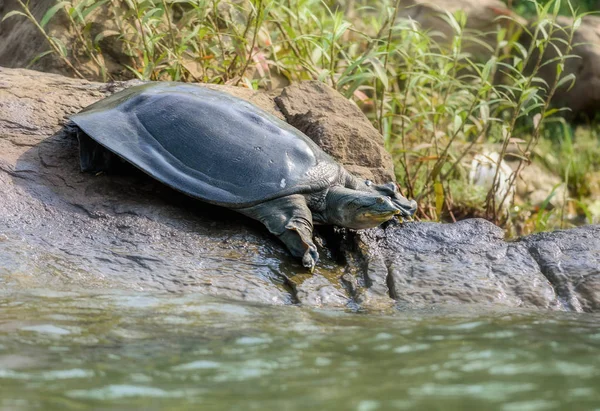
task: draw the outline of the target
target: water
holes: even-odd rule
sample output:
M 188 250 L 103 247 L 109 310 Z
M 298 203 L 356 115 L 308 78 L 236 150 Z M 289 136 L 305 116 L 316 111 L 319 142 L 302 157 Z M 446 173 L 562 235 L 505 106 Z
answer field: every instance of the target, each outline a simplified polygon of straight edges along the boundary
M 138 294 L 114 292 L 91 293 L 36 291 L 0 294 L 0 410 L 85 410 L 90 409 L 143 410 L 351 410 L 364 411 L 398 409 L 435 410 L 600 410 L 600 315 L 469 310 L 465 311 L 402 311 L 374 314 L 241 304 L 195 295 Z

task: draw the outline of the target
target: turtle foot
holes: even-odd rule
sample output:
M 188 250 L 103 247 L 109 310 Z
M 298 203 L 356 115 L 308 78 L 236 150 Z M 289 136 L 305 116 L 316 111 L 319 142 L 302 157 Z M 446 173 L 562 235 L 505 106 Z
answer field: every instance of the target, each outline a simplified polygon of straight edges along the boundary
M 307 268 L 312 272 L 319 258 L 316 247 L 312 239 L 313 232 L 312 215 L 306 203 L 304 196 L 300 195 L 290 195 L 290 196 L 274 199 L 246 209 L 239 209 L 238 211 L 260 221 L 285 244 L 293 256 L 301 259 L 303 266 Z
M 314 248 L 314 245 L 307 250 L 302 258 L 302 263 L 304 267 L 308 268 L 311 273 L 314 271 L 315 266 L 319 259 L 319 256 L 315 246 Z

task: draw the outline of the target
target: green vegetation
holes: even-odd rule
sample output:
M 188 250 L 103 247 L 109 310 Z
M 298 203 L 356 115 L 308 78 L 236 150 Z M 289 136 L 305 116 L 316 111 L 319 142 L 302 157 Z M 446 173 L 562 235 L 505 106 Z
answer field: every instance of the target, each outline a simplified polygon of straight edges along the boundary
M 520 15 L 530 18 L 534 18 L 536 15 L 536 11 L 535 2 L 528 0 L 506 0 L 506 2 L 510 8 Z M 600 3 L 598 0 L 577 0 L 572 3 L 577 10 L 579 12 L 583 13 L 599 11 Z M 564 2 L 559 5 L 558 15 L 571 16 L 572 12 L 567 2 Z M 538 0 L 537 3 L 544 5 L 548 4 L 551 0 Z
M 544 3 L 520 2 L 516 5 L 534 16 L 535 24 L 525 25 L 515 17 L 499 16 L 492 34 L 468 31 L 466 17 L 463 12 L 442 15 L 448 27 L 447 35 L 421 29 L 414 21 L 399 17 L 400 0 L 384 0 L 376 3 L 364 1 L 330 3 L 317 0 L 86 0 L 59 1 L 37 22 L 26 5 L 20 1 L 23 10 L 7 14 L 25 14 L 45 35 L 51 48 L 79 77 L 84 75 L 76 69 L 81 62 L 94 66 L 104 80 L 137 77 L 144 80 L 169 80 L 227 84 L 269 89 L 294 81 L 313 79 L 325 82 L 356 102 L 381 132 L 395 160 L 398 180 L 405 195 L 419 201 L 418 218 L 436 220 L 478 215 L 523 231 L 548 229 L 566 224 L 567 205 L 550 211 L 526 206 L 517 211 L 511 206 L 512 196 L 505 186 L 514 184 L 522 170 L 535 156 L 559 172 L 571 190 L 575 212 L 593 218 L 585 204 L 591 190 L 585 186 L 590 169 L 598 166 L 597 136 L 588 139 L 596 149 L 585 162 L 569 133 L 558 139 L 549 140 L 558 111 L 550 107 L 550 99 L 558 87 L 566 87 L 575 80 L 572 74 L 564 75 L 564 62 L 570 56 L 573 31 L 581 24 L 581 18 L 568 2 L 553 0 Z M 469 170 L 474 154 L 486 151 L 483 147 L 494 147 L 502 156 L 510 151 L 517 160 L 514 174 L 493 171 L 489 188 L 474 188 L 469 182 Z M 48 24 L 59 12 L 64 14 L 77 41 L 69 46 L 49 34 Z M 547 48 L 556 49 L 555 74 L 550 80 L 537 77 L 538 70 L 545 64 L 542 57 Z M 118 69 L 107 65 L 105 55 L 116 47 L 122 55 Z M 573 18 L 571 27 L 562 27 L 556 21 L 557 15 L 566 11 Z M 541 153 L 553 151 L 557 164 L 550 164 Z M 536 40 L 525 46 L 518 42 L 523 33 Z M 104 24 L 102 32 L 94 27 Z M 483 62 L 476 58 L 486 54 Z

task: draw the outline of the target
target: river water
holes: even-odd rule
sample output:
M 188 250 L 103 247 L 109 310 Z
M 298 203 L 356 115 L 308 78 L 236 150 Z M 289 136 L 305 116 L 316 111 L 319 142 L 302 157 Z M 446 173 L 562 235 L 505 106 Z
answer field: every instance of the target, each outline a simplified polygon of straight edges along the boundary
M 113 292 L 81 293 L 38 290 L 0 294 L 0 410 L 133 410 L 351 410 L 364 411 L 396 409 L 435 410 L 600 410 L 600 315 L 476 310 L 391 311 L 384 313 L 361 313 L 292 307 L 274 307 L 232 302 L 203 296 Z

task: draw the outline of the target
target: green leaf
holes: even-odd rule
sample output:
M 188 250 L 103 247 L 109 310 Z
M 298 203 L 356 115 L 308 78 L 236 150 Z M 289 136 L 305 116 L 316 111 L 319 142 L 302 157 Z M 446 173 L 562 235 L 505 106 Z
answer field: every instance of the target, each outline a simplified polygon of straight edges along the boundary
M 435 180 L 439 178 L 438 177 L 445 163 L 445 161 L 438 160 L 431 173 L 431 178 Z
M 98 33 L 94 39 L 94 43 L 92 44 L 98 44 L 98 42 L 107 37 L 114 36 L 118 36 L 122 34 L 118 32 L 113 30 L 105 30 L 99 33 Z
M 537 94 L 538 90 L 537 88 L 529 88 L 525 90 L 524 90 L 521 96 L 521 97 L 520 101 L 524 104 L 525 104 Z
M 507 31 L 504 27 L 497 31 L 496 38 L 497 43 L 501 43 L 506 42 L 505 40 L 507 32 Z M 500 47 L 502 47 L 501 45 Z
M 547 41 L 549 38 L 548 32 L 546 31 L 545 26 L 548 25 L 549 21 L 547 20 L 541 20 L 539 24 L 539 32 L 541 32 L 544 39 L 545 40 Z
M 483 81 L 488 81 L 489 76 L 492 71 L 492 69 L 496 62 L 496 57 L 492 57 L 485 65 L 483 69 L 481 77 Z
M 27 18 L 27 16 L 26 14 L 22 12 L 17 10 L 14 10 L 9 12 L 2 18 L 2 22 L 3 21 L 15 15 L 19 15 L 23 16 Z
M 318 80 L 318 81 L 323 82 L 330 76 L 330 71 L 326 69 L 324 69 L 319 73 Z
M 454 30 L 455 34 L 459 35 L 462 31 L 460 26 L 454 15 L 448 11 L 445 11 L 447 16 L 447 18 L 445 19 L 452 28 Z
M 576 78 L 576 76 L 572 73 L 569 74 L 560 79 L 556 86 L 557 89 L 566 83 L 570 81 L 571 83 L 570 87 L 569 85 L 569 90 L 574 85 Z
M 453 126 L 453 132 L 456 133 L 460 130 L 461 126 L 462 126 L 463 120 L 459 115 L 455 115 L 454 117 Z
M 553 13 L 554 16 L 557 16 L 559 14 L 561 5 L 561 1 L 559 0 L 555 0 L 554 8 Z
M 549 85 L 543 78 L 539 77 L 533 77 L 531 80 L 531 84 L 539 84 L 537 83 L 544 85 L 548 90 L 549 86 Z
M 154 17 L 156 15 L 163 12 L 162 8 L 157 7 L 145 12 L 142 18 L 142 23 L 145 24 L 149 22 L 151 20 L 156 20 L 160 17 L 158 16 Z
M 140 80 L 145 80 L 145 79 L 142 74 L 137 71 L 137 70 L 130 66 L 126 64 L 123 65 L 129 70 Z
M 30 61 L 26 67 L 28 69 L 39 60 L 43 57 L 54 52 L 55 51 L 51 49 L 37 55 Z
M 516 43 L 515 41 L 514 46 L 518 48 L 524 60 L 525 59 L 526 59 L 528 55 L 528 51 L 524 46 L 517 42 Z
M 352 25 L 351 23 L 347 22 L 343 22 L 340 26 L 336 27 L 333 37 L 334 42 L 338 40 Z
M 545 112 L 544 113 L 544 118 L 547 118 L 558 112 L 559 110 L 555 108 L 551 108 L 553 109 L 550 109 Z
M 89 7 L 85 9 L 82 13 L 82 15 L 83 19 L 87 18 L 88 15 L 96 9 L 101 6 L 108 2 L 108 0 L 103 0 L 101 1 L 95 2 Z
M 389 85 L 389 82 L 386 71 L 383 65 L 379 59 L 375 58 L 370 58 L 369 60 L 371 63 L 377 77 L 381 82 L 385 90 L 386 88 L 386 91 Z
M 65 45 L 62 41 L 55 37 L 50 37 L 51 41 L 56 45 L 60 52 L 60 53 L 63 57 L 67 57 L 67 49 Z
M 483 122 L 486 123 L 488 122 L 490 113 L 489 105 L 485 102 L 482 102 L 481 106 L 479 107 L 480 111 L 480 117 Z
M 61 1 L 46 11 L 46 12 L 41 20 L 39 24 L 43 29 L 46 25 L 55 14 L 62 8 L 66 5 L 69 4 L 67 1 Z
M 436 180 L 434 184 L 435 201 L 436 207 L 436 211 L 438 218 L 438 220 L 441 216 L 443 208 L 444 202 L 444 192 L 442 183 L 438 180 Z

